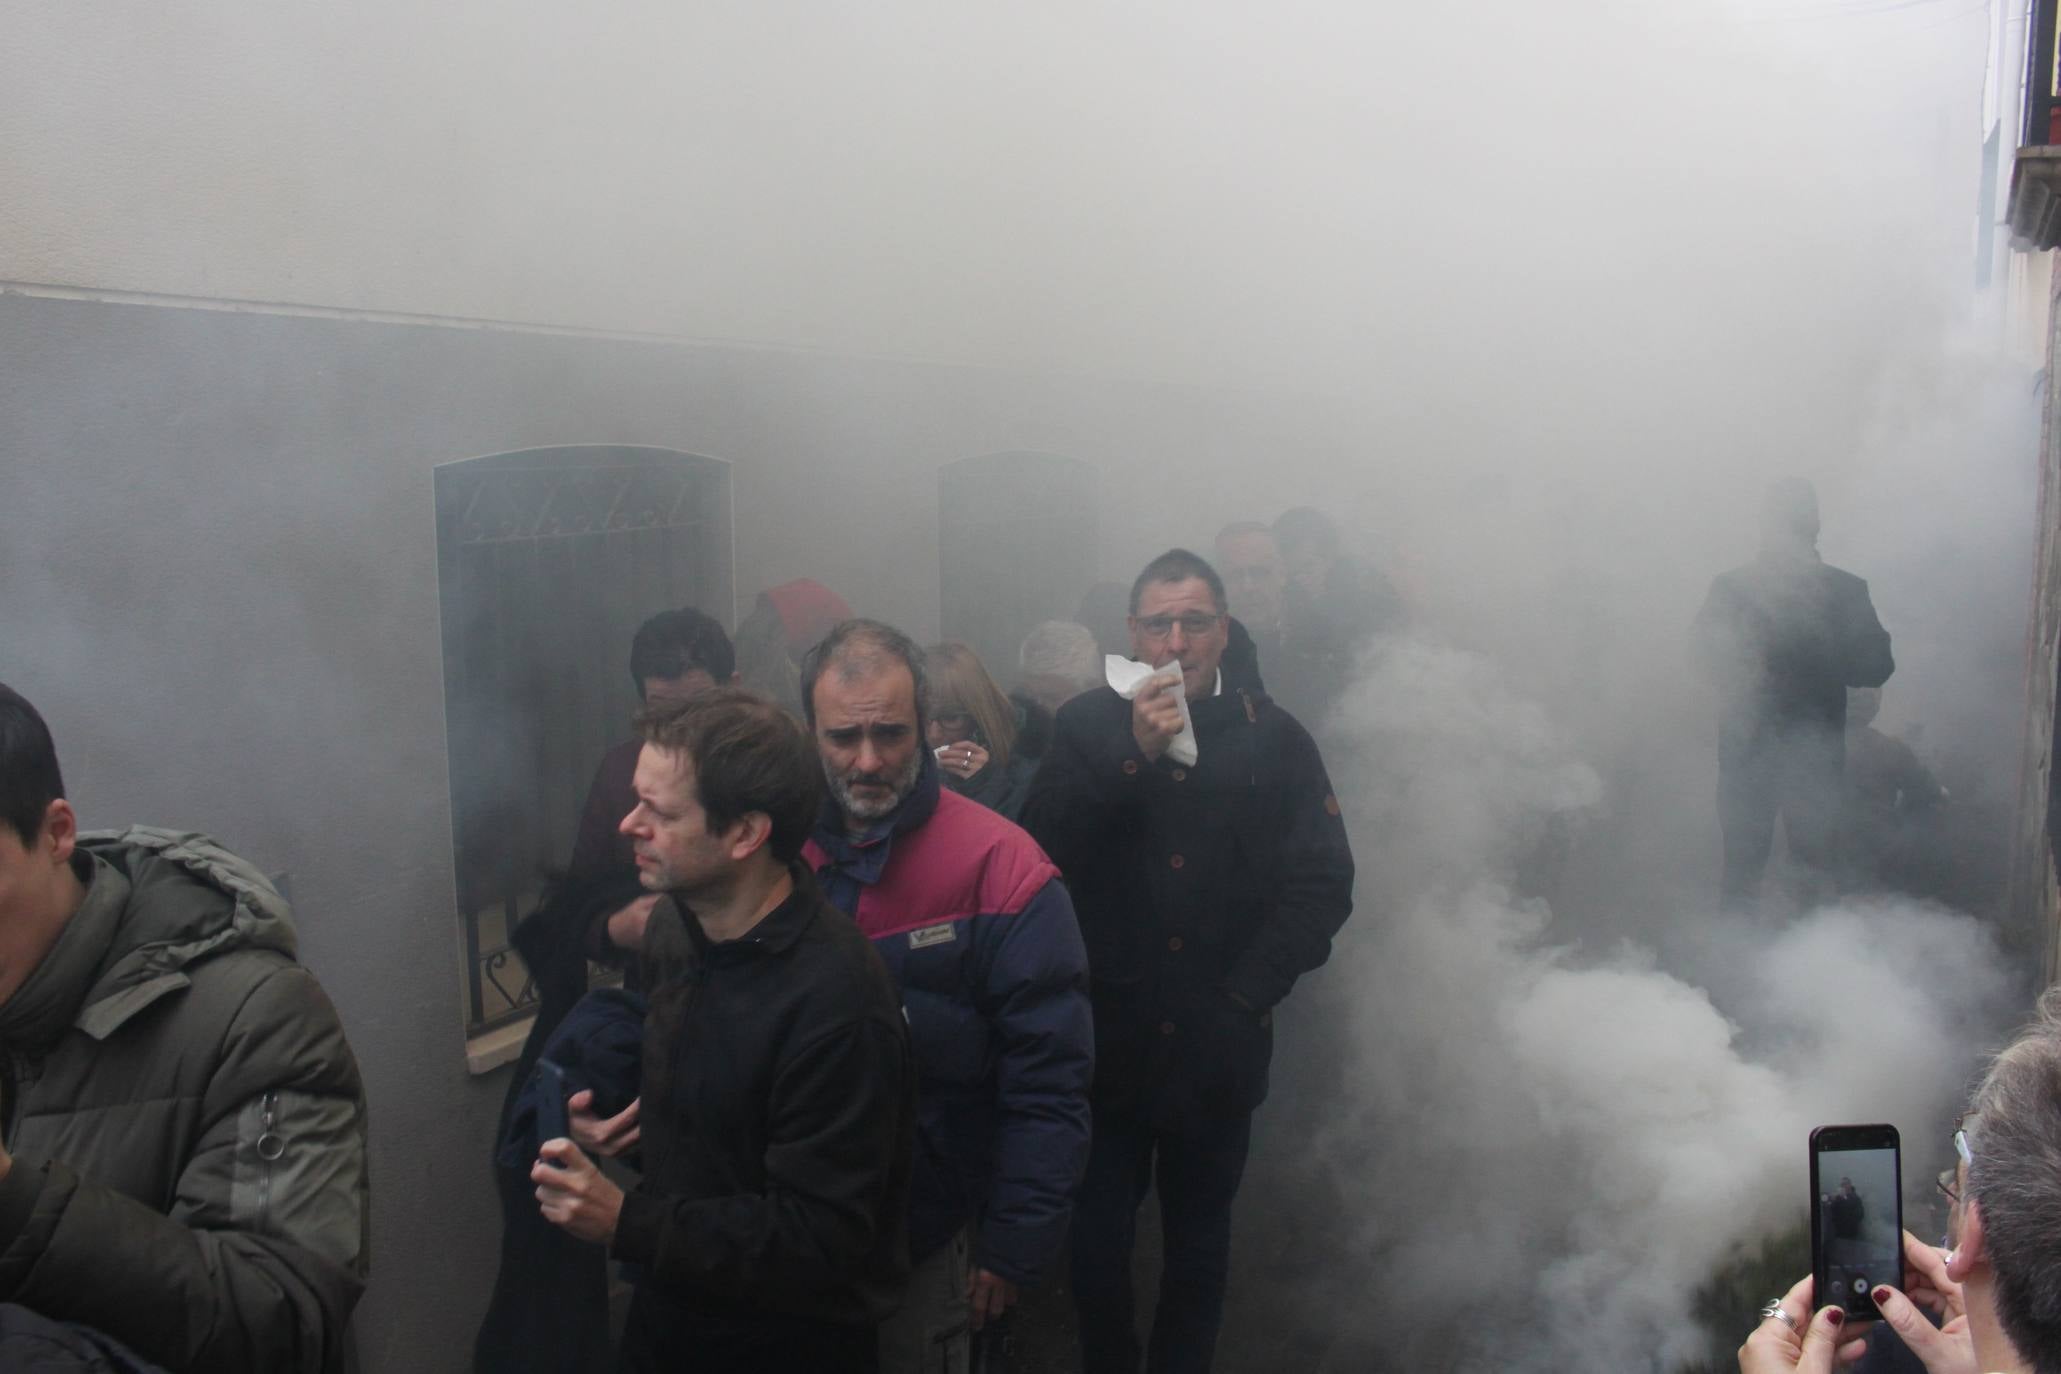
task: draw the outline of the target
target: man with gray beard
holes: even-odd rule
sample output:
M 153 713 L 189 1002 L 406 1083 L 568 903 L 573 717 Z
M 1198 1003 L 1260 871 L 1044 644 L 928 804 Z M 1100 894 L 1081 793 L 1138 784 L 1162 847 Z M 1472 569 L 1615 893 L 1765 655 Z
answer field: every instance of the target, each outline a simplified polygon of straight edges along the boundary
M 801 669 L 801 696 L 831 793 L 804 854 L 827 898 L 868 934 L 899 987 L 913 1042 L 919 1083 L 917 1139 L 909 1221 L 913 1272 L 899 1313 L 880 1327 L 882 1374 L 967 1368 L 972 1332 L 1005 1313 L 1056 1258 L 1087 1155 L 1093 1054 L 1085 952 L 1070 899 L 1054 865 L 1024 831 L 987 808 L 940 787 L 939 761 L 924 740 L 924 656 L 910 638 L 879 622 L 849 619 L 810 652 Z

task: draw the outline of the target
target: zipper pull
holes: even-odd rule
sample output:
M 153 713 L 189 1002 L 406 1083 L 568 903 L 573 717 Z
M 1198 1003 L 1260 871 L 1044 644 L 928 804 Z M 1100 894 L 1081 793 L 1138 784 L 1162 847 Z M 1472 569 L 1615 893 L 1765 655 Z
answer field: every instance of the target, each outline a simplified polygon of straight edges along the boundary
M 285 1139 L 273 1129 L 276 1122 L 277 1092 L 267 1091 L 261 1098 L 260 1132 L 256 1140 L 255 1149 L 260 1159 L 268 1163 L 275 1162 L 284 1154 Z

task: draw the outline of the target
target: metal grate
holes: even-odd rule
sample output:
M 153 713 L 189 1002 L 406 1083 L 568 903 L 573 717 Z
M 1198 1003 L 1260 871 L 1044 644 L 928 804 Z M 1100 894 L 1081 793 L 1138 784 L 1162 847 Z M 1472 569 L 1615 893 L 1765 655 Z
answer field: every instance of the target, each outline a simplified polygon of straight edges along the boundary
M 665 450 L 615 447 L 568 447 L 486 456 L 439 466 L 434 476 L 456 894 L 465 958 L 465 1013 L 468 1036 L 519 1020 L 535 1000 L 534 984 L 509 944 L 514 925 L 536 902 L 549 875 L 564 869 L 594 766 L 608 747 L 625 736 L 637 699 L 626 668 L 635 626 L 660 609 L 691 604 L 731 621 L 729 469 L 721 460 Z

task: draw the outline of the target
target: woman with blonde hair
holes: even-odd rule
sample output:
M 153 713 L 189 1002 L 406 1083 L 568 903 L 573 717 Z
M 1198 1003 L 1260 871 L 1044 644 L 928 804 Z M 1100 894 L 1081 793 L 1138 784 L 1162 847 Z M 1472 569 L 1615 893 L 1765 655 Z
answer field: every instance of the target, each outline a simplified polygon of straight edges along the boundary
M 1038 762 L 1022 749 L 1026 706 L 1005 694 L 986 670 L 975 651 L 961 642 L 944 642 L 925 650 L 929 693 L 926 716 L 927 741 L 935 753 L 945 786 L 1013 821 L 1018 818 Z

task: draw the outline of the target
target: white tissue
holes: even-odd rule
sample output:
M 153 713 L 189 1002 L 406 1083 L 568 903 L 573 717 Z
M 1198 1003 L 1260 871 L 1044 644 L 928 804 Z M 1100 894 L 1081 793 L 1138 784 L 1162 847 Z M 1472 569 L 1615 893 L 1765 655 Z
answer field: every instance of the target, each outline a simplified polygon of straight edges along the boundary
M 1178 764 L 1191 767 L 1198 759 L 1198 747 L 1186 698 L 1183 673 L 1179 660 L 1171 660 L 1160 669 L 1114 654 L 1105 656 L 1105 672 L 1108 685 L 1126 700 L 1133 700 L 1148 683 L 1157 680 L 1171 683 L 1170 693 L 1179 706 L 1182 723 L 1180 731 L 1169 744 L 1166 754 Z

